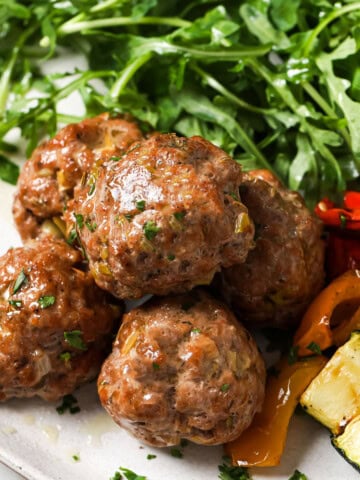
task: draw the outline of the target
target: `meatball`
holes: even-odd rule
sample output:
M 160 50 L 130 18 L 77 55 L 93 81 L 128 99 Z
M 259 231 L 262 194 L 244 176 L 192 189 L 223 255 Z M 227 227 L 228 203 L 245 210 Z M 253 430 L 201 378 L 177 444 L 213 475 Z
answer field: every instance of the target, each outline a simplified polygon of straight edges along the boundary
M 130 144 L 141 139 L 142 135 L 137 125 L 128 117 L 111 118 L 108 114 L 103 114 L 96 117 L 66 126 L 52 139 L 43 143 L 33 153 L 31 157 L 25 164 L 20 175 L 13 208 L 14 219 L 19 232 L 24 241 L 30 238 L 35 238 L 45 232 L 57 230 L 51 220 L 62 229 L 61 219 L 68 200 L 72 198 L 74 190 L 81 181 L 83 174 L 90 171 L 94 163 L 100 163 L 109 158 L 121 156 Z
M 100 287 L 121 298 L 138 298 L 146 294 L 165 295 L 169 293 L 182 293 L 197 285 L 210 283 L 215 273 L 222 266 L 228 267 L 235 263 L 243 262 L 253 244 L 254 227 L 241 200 L 238 191 L 242 176 L 239 165 L 223 151 L 201 137 L 184 138 L 171 134 L 155 134 L 129 150 L 119 161 L 110 161 L 97 168 L 90 176 L 87 183 L 75 198 L 66 215 L 82 221 L 77 227 L 81 243 L 87 254 L 95 280 Z
M 71 392 L 79 385 L 91 380 L 98 374 L 102 361 L 111 349 L 112 334 L 118 323 L 121 311 L 120 305 L 110 304 L 107 295 L 96 286 L 90 274 L 79 269 L 81 254 L 61 241 L 48 238 L 40 242 L 30 242 L 24 247 L 9 250 L 0 260 L 0 401 L 13 397 L 31 397 L 37 395 L 47 400 L 55 400 Z
M 148 444 L 161 447 L 178 444 L 182 438 L 201 444 L 210 445 L 220 444 L 232 440 L 248 427 L 255 413 L 261 409 L 264 396 L 265 371 L 264 364 L 256 345 L 245 328 L 240 324 L 226 306 L 199 289 L 188 294 L 154 299 L 125 315 L 111 354 L 104 363 L 98 381 L 98 389 L 101 403 L 117 423 L 130 431 L 137 437 Z
M 254 171 L 246 174 L 240 188 L 241 197 L 255 224 L 255 248 L 249 254 L 245 262 L 222 271 L 222 290 L 225 298 L 234 310 L 244 320 L 252 325 L 268 325 L 276 327 L 292 327 L 299 321 L 307 306 L 322 287 L 324 278 L 324 247 L 321 237 L 321 224 L 308 210 L 299 194 L 285 188 L 267 171 Z

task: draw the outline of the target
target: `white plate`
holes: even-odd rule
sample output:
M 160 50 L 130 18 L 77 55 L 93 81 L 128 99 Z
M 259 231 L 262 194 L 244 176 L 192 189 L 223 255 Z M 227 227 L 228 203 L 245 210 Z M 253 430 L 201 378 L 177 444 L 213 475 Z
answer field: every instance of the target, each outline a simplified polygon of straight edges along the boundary
M 222 448 L 190 445 L 184 448 L 182 460 L 172 457 L 168 449 L 155 449 L 142 445 L 114 424 L 100 406 L 97 396 L 96 387 L 94 383 L 75 392 L 82 410 L 76 415 L 65 414 L 60 416 L 56 411 L 54 404 L 48 404 L 39 399 L 27 400 L 13 400 L 0 405 L 0 460 L 27 478 L 35 480 L 108 480 L 120 466 L 130 469 L 150 480 L 216 480 L 218 476 L 218 466 L 222 461 Z M 309 417 L 295 415 L 291 423 L 285 452 L 280 466 L 275 468 L 251 469 L 254 480 L 279 479 L 288 479 L 296 468 L 306 474 L 309 480 L 358 480 L 359 475 L 331 446 L 328 432 Z M 11 207 L 14 188 L 0 181 L 0 254 L 4 253 L 9 247 L 19 245 L 20 241 L 12 222 Z M 70 70 L 73 65 L 81 67 L 79 60 L 67 57 L 47 64 L 47 71 Z M 75 97 L 63 104 L 62 111 L 79 111 L 79 102 Z M 9 473 L 0 476 L 1 480 L 12 480 L 15 474 Z M 147 460 L 148 453 L 156 455 L 155 459 Z M 73 455 L 77 455 L 80 461 L 74 461 Z

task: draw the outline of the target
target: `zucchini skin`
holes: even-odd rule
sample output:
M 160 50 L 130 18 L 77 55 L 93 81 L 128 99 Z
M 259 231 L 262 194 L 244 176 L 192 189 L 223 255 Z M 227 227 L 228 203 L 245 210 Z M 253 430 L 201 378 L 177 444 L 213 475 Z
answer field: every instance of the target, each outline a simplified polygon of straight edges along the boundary
M 344 432 L 340 435 L 332 437 L 331 442 L 334 447 L 338 452 L 350 464 L 360 473 L 360 415 L 352 420 L 345 428 Z

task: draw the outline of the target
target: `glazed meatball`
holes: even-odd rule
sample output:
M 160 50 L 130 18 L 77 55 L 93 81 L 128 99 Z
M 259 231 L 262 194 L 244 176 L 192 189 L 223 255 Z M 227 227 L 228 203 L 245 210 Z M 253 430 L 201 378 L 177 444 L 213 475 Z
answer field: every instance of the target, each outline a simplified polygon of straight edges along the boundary
M 308 210 L 299 194 L 285 188 L 267 171 L 255 171 L 247 174 L 240 187 L 241 198 L 248 209 L 249 213 L 255 224 L 255 248 L 249 254 L 245 263 L 222 270 L 222 288 L 224 296 L 235 312 L 252 325 L 268 325 L 276 327 L 292 327 L 299 321 L 307 306 L 322 287 L 324 278 L 324 247 L 321 237 L 321 227 L 319 222 Z
M 84 174 L 90 171 L 94 163 L 100 163 L 111 157 L 122 155 L 130 144 L 141 139 L 142 135 L 136 123 L 127 117 L 112 118 L 107 114 L 103 114 L 96 117 L 66 126 L 52 139 L 45 142 L 34 151 L 31 157 L 25 164 L 20 174 L 13 208 L 13 212 L 16 225 L 23 240 L 37 237 L 43 233 L 54 232 L 56 228 L 51 220 L 62 229 L 61 219 L 68 200 L 72 198 L 74 190 L 81 180 Z
M 96 169 L 69 209 L 67 215 L 81 220 L 82 226 L 76 225 L 82 246 L 86 251 L 95 280 L 100 287 L 121 298 L 138 298 L 146 294 L 165 295 L 169 293 L 179 293 L 189 290 L 196 285 L 209 284 L 220 267 L 242 262 L 253 245 L 253 225 L 237 192 L 242 178 L 239 165 L 223 151 L 201 137 L 184 138 L 171 134 L 156 134 L 130 149 L 119 161 L 110 161 Z
M 90 274 L 79 269 L 81 255 L 60 240 L 46 239 L 40 242 L 30 242 L 24 247 L 9 250 L 0 260 L 0 401 L 13 397 L 31 397 L 37 395 L 47 400 L 55 400 L 71 392 L 78 386 L 94 378 L 98 374 L 102 361 L 111 349 L 112 333 L 117 326 L 121 311 L 120 305 L 111 305 L 106 294 L 96 287 Z
M 196 443 L 208 445 L 220 444 L 232 440 L 248 427 L 255 413 L 261 409 L 264 395 L 265 370 L 263 361 L 253 339 L 225 305 L 199 290 L 195 289 L 192 293 L 152 300 L 127 314 L 117 336 L 112 352 L 103 365 L 98 381 L 98 390 L 102 404 L 117 423 L 148 444 L 161 447 L 179 444 L 181 439 L 188 439 Z

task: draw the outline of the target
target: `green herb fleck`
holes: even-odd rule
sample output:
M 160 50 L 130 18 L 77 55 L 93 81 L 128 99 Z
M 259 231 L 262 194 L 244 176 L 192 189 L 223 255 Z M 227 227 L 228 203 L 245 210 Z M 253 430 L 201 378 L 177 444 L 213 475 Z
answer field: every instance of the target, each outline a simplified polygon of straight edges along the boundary
M 146 205 L 144 200 L 140 200 L 136 202 L 136 207 L 139 211 L 143 212 L 145 209 L 145 205 Z
M 167 257 L 168 260 L 171 261 L 172 261 L 176 258 L 174 254 L 168 254 Z
M 149 460 L 151 460 L 157 458 L 157 455 L 152 454 L 148 454 L 146 458 Z
M 75 455 L 72 455 L 73 460 L 76 462 L 80 461 L 80 459 L 79 455 L 73 454 Z
M 320 347 L 317 343 L 312 341 L 306 348 L 310 350 L 317 355 L 321 355 L 322 353 L 322 351 Z
M 48 308 L 51 306 L 55 304 L 56 298 L 55 296 L 49 295 L 44 295 L 39 298 L 38 302 L 41 308 L 44 309 Z
M 72 356 L 70 352 L 64 352 L 60 354 L 59 357 L 62 360 L 66 363 L 70 361 L 71 357 Z
M 91 222 L 90 218 L 85 221 L 85 225 L 90 232 L 94 232 L 96 230 L 97 226 L 96 222 Z
M 193 328 L 191 331 L 191 333 L 197 334 L 201 333 L 201 332 L 200 328 Z
M 27 281 L 27 277 L 24 271 L 24 269 L 22 269 L 15 282 L 13 289 L 13 294 L 16 294 Z
M 8 303 L 12 306 L 17 308 L 21 308 L 22 304 L 22 301 L 20 300 L 9 300 Z
M 79 350 L 86 351 L 88 347 L 87 346 L 84 342 L 83 337 L 82 339 L 83 332 L 79 330 L 74 330 L 72 331 L 65 331 L 64 334 L 64 338 L 67 343 L 74 348 Z
M 78 214 L 76 213 L 74 214 L 76 223 L 80 229 L 82 229 L 84 225 L 84 218 L 82 214 Z
M 290 480 L 307 480 L 307 476 L 298 470 L 296 469 L 293 474 L 289 479 Z
M 96 185 L 96 183 L 94 182 L 90 184 L 90 186 L 88 194 L 90 196 L 94 193 Z
M 56 408 L 56 411 L 61 415 L 65 413 L 67 410 L 71 414 L 75 414 L 81 411 L 77 400 L 73 395 L 69 394 L 63 397 L 62 404 Z
M 146 238 L 150 241 L 151 241 L 156 237 L 158 233 L 161 229 L 158 227 L 157 227 L 156 223 L 152 221 L 147 221 L 143 226 L 144 234 Z
M 340 222 L 340 226 L 342 229 L 346 229 L 347 221 L 347 219 L 345 215 L 341 214 L 339 216 Z
M 158 363 L 154 362 L 152 363 L 153 369 L 154 370 L 158 370 L 160 369 L 160 365 Z
M 134 215 L 132 214 L 124 214 L 124 216 L 128 222 L 131 222 L 132 218 L 133 220 Z
M 145 476 L 143 476 L 139 475 L 132 471 L 126 468 L 121 467 L 118 469 L 120 470 L 115 472 L 114 476 L 109 479 L 110 480 L 120 480 L 123 478 L 122 474 L 124 475 L 127 480 L 147 480 Z
M 170 449 L 170 452 L 171 456 L 175 457 L 176 458 L 183 458 L 183 454 L 181 450 L 177 448 L 174 447 Z
M 186 211 L 179 211 L 181 212 L 176 212 L 172 215 L 174 216 L 176 220 L 181 221 L 183 220 L 186 214 Z
M 298 361 L 298 354 L 299 346 L 292 346 L 289 351 L 288 356 L 288 361 L 289 365 L 292 365 Z
M 233 466 L 229 464 L 228 460 L 224 456 L 224 462 L 223 464 L 218 466 L 219 472 L 219 479 L 222 480 L 251 480 L 251 477 L 246 468 L 237 466 Z
M 66 241 L 69 245 L 73 245 L 75 241 L 77 238 L 77 234 L 76 229 L 72 229 Z
M 109 160 L 112 161 L 117 162 L 121 160 L 121 157 L 119 156 L 111 156 Z
M 221 386 L 220 390 L 225 393 L 226 392 L 230 389 L 230 384 L 226 383 L 225 383 Z

